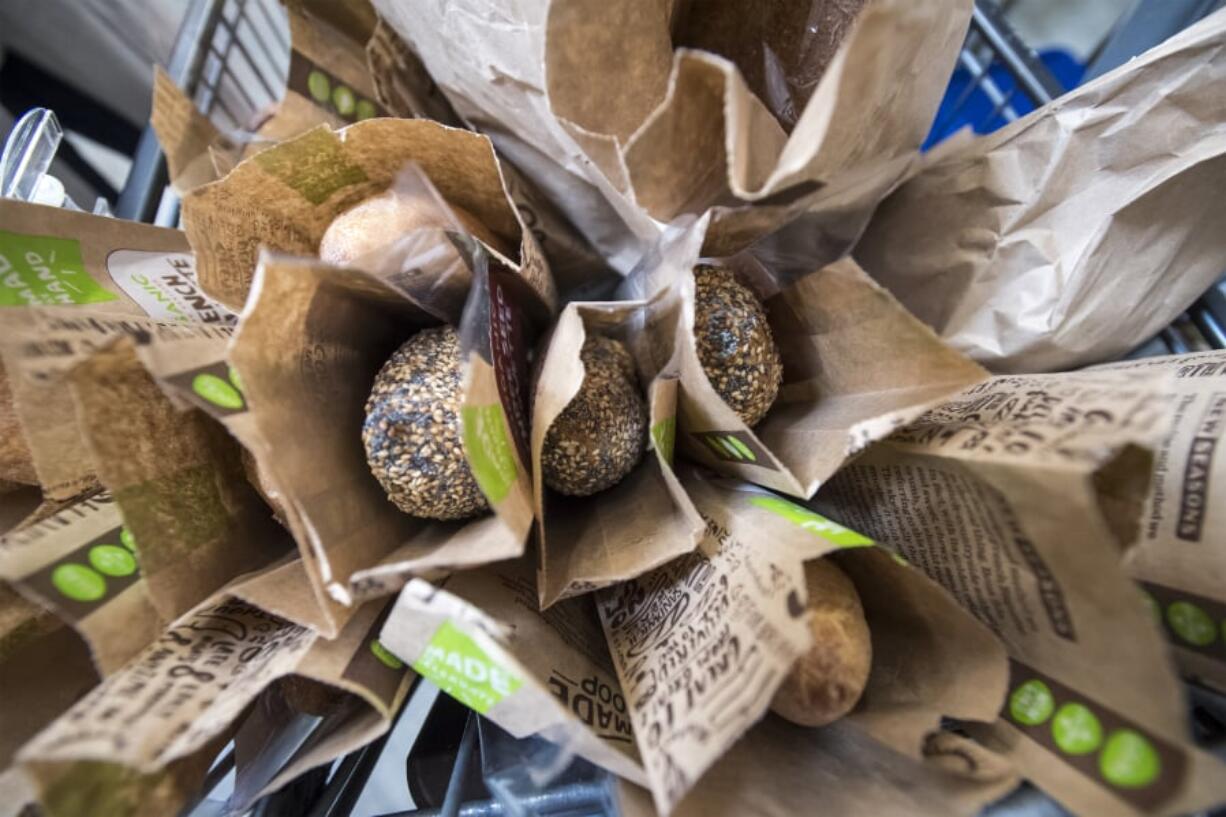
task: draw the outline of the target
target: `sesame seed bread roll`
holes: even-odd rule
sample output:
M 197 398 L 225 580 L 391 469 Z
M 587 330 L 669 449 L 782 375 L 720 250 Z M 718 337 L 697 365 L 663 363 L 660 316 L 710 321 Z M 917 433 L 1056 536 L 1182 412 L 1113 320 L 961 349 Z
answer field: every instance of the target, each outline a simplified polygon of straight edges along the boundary
M 396 507 L 413 516 L 441 520 L 465 519 L 490 509 L 471 471 L 462 446 L 459 419 L 461 396 L 461 358 L 459 338 L 450 326 L 422 330 L 397 349 L 376 375 L 366 406 L 362 437 L 370 470 Z
M 859 597 L 851 580 L 830 559 L 819 559 L 805 563 L 805 575 L 814 644 L 810 651 L 798 659 L 772 700 L 771 710 L 785 719 L 802 726 L 821 726 L 831 723 L 851 711 L 864 691 L 871 670 L 872 652 L 870 632 Z
M 575 396 L 549 427 L 542 449 L 542 478 L 546 485 L 560 493 L 573 496 L 587 496 L 610 488 L 622 480 L 638 463 L 645 449 L 648 419 L 647 407 L 639 391 L 632 358 L 625 346 L 617 340 L 597 335 L 588 335 L 580 352 L 585 371 L 583 383 Z
M 782 379 L 782 362 L 768 323 L 765 311 L 752 292 L 738 281 L 729 269 L 700 264 L 693 271 L 696 287 L 694 332 L 699 360 L 711 385 L 728 406 L 750 427 L 757 425 L 766 415 L 778 395 Z
M 319 254 L 321 260 L 339 266 L 355 266 L 371 254 L 387 250 L 399 238 L 416 230 L 430 227 L 445 229 L 453 227 L 442 217 L 433 201 L 390 190 L 359 203 L 333 219 L 320 241 Z M 506 243 L 466 210 L 454 204 L 448 205 L 467 232 L 504 256 L 510 256 Z

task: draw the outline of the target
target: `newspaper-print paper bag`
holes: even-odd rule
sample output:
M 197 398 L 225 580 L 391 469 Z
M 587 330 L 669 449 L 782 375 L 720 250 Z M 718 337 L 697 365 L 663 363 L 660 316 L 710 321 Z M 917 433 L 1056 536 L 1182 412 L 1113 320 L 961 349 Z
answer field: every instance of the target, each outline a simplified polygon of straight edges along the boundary
M 1094 371 L 1136 371 L 1174 374 L 1167 387 L 1173 418 L 1171 432 L 1156 450 L 1153 477 L 1140 520 L 1140 532 L 1135 546 L 1126 554 L 1126 568 L 1146 593 L 1183 672 L 1226 693 L 1226 466 L 1219 449 L 1226 426 L 1226 352 L 1217 351 L 1187 355 L 1152 358 L 1098 367 Z
M 247 299 L 261 247 L 294 255 L 317 256 L 320 240 L 332 220 L 346 209 L 388 189 L 407 164 L 415 162 L 445 199 L 472 214 L 487 228 L 516 247 L 516 259 L 499 258 L 523 279 L 547 308 L 555 304 L 554 283 L 535 237 L 523 222 L 509 195 L 499 164 L 488 138 L 423 120 L 373 119 L 337 131 L 321 126 L 264 151 L 239 164 L 225 178 L 191 192 L 183 200 L 184 228 L 197 256 L 202 286 L 219 300 L 239 310 Z
M 418 54 L 463 120 L 493 138 L 500 152 L 528 174 L 619 273 L 628 273 L 659 232 L 654 222 L 724 204 L 711 239 L 726 255 L 789 221 L 822 195 L 820 189 L 852 169 L 874 175 L 874 194 L 864 196 L 857 215 L 861 222 L 895 181 L 920 143 L 941 96 L 969 20 L 971 4 L 962 0 L 923 4 L 884 0 L 861 3 L 772 3 L 749 12 L 743 5 L 666 3 L 658 0 L 611 4 L 583 0 L 519 3 L 488 0 L 418 3 L 376 0 L 377 11 Z M 814 37 L 792 7 L 810 9 L 823 24 Z M 776 59 L 763 70 L 764 48 Z M 482 47 L 454 49 L 456 43 L 482 43 Z M 755 97 L 740 70 L 764 98 Z M 729 58 L 692 48 L 713 48 Z M 776 115 L 793 128 L 789 136 Z
M 941 584 L 1002 639 L 1010 655 L 1009 696 L 995 725 L 967 727 L 990 748 L 1007 756 L 1022 773 L 1076 813 L 1181 814 L 1223 799 L 1221 764 L 1194 748 L 1187 737 L 1182 692 L 1156 621 L 1122 568 L 1123 547 L 1136 538 L 1152 463 L 1150 454 L 1167 430 L 1164 380 L 1143 374 L 1086 372 L 1066 375 L 1003 376 L 974 387 L 873 446 L 841 471 L 814 499 L 815 507 L 897 551 Z
M 1218 12 L 1139 57 L 991 135 L 938 147 L 919 173 L 883 203 L 854 253 L 863 267 L 949 343 L 998 373 L 1060 370 L 1117 357 L 1165 327 L 1222 275 L 1226 235 L 1220 192 L 1226 184 L 1226 104 L 1220 91 L 1226 76 L 1226 12 Z
M 13 408 L 32 459 L 33 472 L 48 499 L 66 500 L 95 485 L 90 459 L 75 425 L 75 412 L 62 374 L 90 353 L 99 336 L 127 327 L 130 331 L 151 321 L 166 324 L 223 326 L 234 322 L 234 316 L 205 295 L 196 284 L 194 260 L 180 231 L 5 199 L 0 201 L 0 349 Z M 0 479 L 29 478 L 18 452 L 7 458 Z M 92 318 L 70 327 L 41 319 L 45 315 Z M 11 435 L 14 430 L 9 422 L 2 430 Z
M 928 328 L 909 315 L 888 292 L 872 282 L 851 259 L 844 259 L 789 283 L 750 254 L 713 262 L 727 266 L 762 301 L 783 365 L 783 382 L 774 405 L 764 419 L 751 430 L 714 390 L 700 364 L 694 332 L 695 283 L 691 270 L 699 262 L 698 249 L 705 218 L 663 243 L 656 261 L 630 276 L 627 288 L 650 297 L 670 292 L 681 299 L 681 315 L 675 340 L 681 376 L 678 411 L 678 447 L 690 459 L 739 478 L 799 497 L 808 497 L 859 449 L 919 415 L 930 405 L 988 377 L 982 368 L 941 343 Z
M 677 373 L 668 365 L 649 379 L 642 372 L 651 446 L 633 470 L 617 485 L 587 497 L 561 496 L 543 483 L 541 463 L 543 447 L 549 428 L 579 391 L 586 374 L 579 354 L 589 332 L 622 339 L 650 305 L 643 302 L 574 303 L 564 308 L 541 360 L 533 403 L 532 467 L 540 560 L 538 579 L 541 606 L 548 606 L 562 598 L 606 586 L 638 575 L 697 547 L 704 526 L 671 467 L 676 429 Z
M 335 724 L 332 737 L 299 771 L 348 753 L 386 730 L 405 695 L 412 675 L 374 644 L 385 604 L 364 605 L 335 639 L 326 641 L 309 629 L 285 621 L 223 594 L 181 617 L 122 670 L 110 677 L 24 746 L 18 759 L 38 783 L 42 805 L 53 815 L 80 813 L 81 804 L 91 803 L 90 814 L 165 814 L 166 804 L 157 802 L 158 781 L 179 764 L 203 763 L 206 770 L 242 712 L 273 681 L 291 674 L 340 689 L 352 713 Z

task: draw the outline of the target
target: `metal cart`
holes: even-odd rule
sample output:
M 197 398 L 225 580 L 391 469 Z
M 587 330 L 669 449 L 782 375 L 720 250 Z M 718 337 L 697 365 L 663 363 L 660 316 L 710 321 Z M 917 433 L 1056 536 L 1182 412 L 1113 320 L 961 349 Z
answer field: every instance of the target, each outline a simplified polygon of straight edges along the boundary
M 492 752 L 512 739 L 419 679 L 388 735 L 325 768 L 307 773 L 282 790 L 256 803 L 251 814 L 323 817 L 390 815 L 493 817 L 508 813 L 487 784 L 500 773 L 489 766 Z M 167 72 L 221 128 L 242 132 L 259 112 L 279 99 L 288 73 L 289 39 L 284 13 L 275 0 L 191 0 Z M 952 88 L 933 131 L 940 135 L 960 121 L 987 130 L 1013 120 L 1065 92 L 1039 57 L 1016 36 L 991 0 L 977 0 L 970 31 L 957 62 L 962 81 Z M 1090 64 L 1092 74 L 1104 72 L 1157 42 L 1137 35 L 1146 30 L 1164 37 L 1224 4 L 1226 0 L 1142 0 L 1118 26 Z M 166 164 L 151 128 L 141 136 L 132 170 L 114 206 L 115 216 L 173 226 L 178 221 L 178 201 L 168 186 Z M 1226 282 L 1220 281 L 1167 329 L 1138 345 L 1133 357 L 1226 347 Z M 606 774 L 578 759 L 553 784 L 522 801 L 543 816 L 612 814 L 611 783 Z M 1201 744 L 1226 757 L 1226 700 L 1205 690 L 1189 687 L 1189 710 L 1193 731 Z M 1057 804 L 1027 785 L 987 811 L 991 817 L 1051 817 L 1066 814 Z M 225 788 L 234 764 L 232 748 L 216 760 L 197 806 L 187 813 L 197 817 L 217 813 L 216 791 Z M 303 715 L 284 728 L 295 736 L 287 753 L 302 752 L 327 724 Z M 1165 26 L 1152 26 L 1154 13 L 1161 15 Z M 968 121 L 971 109 L 987 112 Z

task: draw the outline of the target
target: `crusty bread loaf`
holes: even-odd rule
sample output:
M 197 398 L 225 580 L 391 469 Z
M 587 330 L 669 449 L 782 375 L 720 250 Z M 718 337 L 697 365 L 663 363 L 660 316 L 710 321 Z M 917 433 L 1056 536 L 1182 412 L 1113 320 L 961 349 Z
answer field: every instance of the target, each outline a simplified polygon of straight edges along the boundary
M 321 260 L 340 266 L 360 266 L 361 260 L 392 246 L 397 239 L 416 230 L 432 227 L 445 228 L 451 227 L 432 201 L 390 190 L 366 200 L 343 212 L 332 221 L 321 239 L 319 253 Z M 468 211 L 454 204 L 448 205 L 468 233 L 504 255 L 509 255 L 507 243 L 492 232 Z
M 830 559 L 818 559 L 804 565 L 814 646 L 798 660 L 771 702 L 772 711 L 791 722 L 805 726 L 820 726 L 830 723 L 851 711 L 863 692 L 868 680 L 872 659 L 871 636 L 859 597 L 851 580 Z

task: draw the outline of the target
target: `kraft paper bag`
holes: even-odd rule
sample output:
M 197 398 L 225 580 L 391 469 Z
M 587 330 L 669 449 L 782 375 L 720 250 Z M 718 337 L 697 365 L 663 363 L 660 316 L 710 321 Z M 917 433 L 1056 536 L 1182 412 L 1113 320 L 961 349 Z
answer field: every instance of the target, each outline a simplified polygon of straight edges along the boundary
M 962 0 L 925 4 L 890 1 L 772 3 L 751 12 L 735 4 L 693 4 L 642 0 L 627 5 L 583 0 L 522 3 L 468 0 L 462 4 L 376 0 L 376 10 L 415 51 L 465 123 L 491 136 L 501 153 L 530 176 L 617 272 L 628 273 L 659 233 L 655 222 L 719 206 L 710 253 L 728 255 L 798 216 L 848 173 L 872 174 L 874 192 L 863 196 L 854 219 L 862 222 L 910 163 L 940 100 L 969 21 L 971 4 Z M 482 47 L 454 49 L 456 43 L 481 43 Z M 841 252 L 814 262 L 835 261 Z
M 934 150 L 918 173 L 882 204 L 854 254 L 863 267 L 952 345 L 996 372 L 1029 372 L 1067 369 L 1120 356 L 1165 327 L 1221 276 L 1226 240 L 1219 193 L 1226 183 L 1226 106 L 1219 91 L 1226 71 L 1226 14 L 1218 12 L 1113 71 L 986 137 L 951 142 Z
M 416 331 L 440 322 L 413 299 L 413 295 L 367 273 L 329 267 L 316 260 L 266 256 L 257 269 L 252 297 L 233 343 L 151 345 L 144 360 L 167 394 L 218 419 L 253 456 L 257 484 L 293 534 L 302 557 L 309 599 L 296 599 L 293 608 L 272 608 L 333 638 L 360 602 L 397 591 L 408 578 L 519 556 L 524 550 L 532 519 L 532 488 L 527 463 L 526 357 L 532 322 L 520 305 L 535 298 L 516 274 L 497 266 L 479 267 L 458 329 L 465 362 L 461 416 L 463 445 L 474 473 L 494 512 L 468 520 L 440 522 L 412 517 L 395 508 L 370 472 L 361 440 L 364 407 L 374 376 L 390 354 Z
M 302 256 L 318 256 L 319 241 L 334 218 L 354 205 L 387 190 L 410 162 L 418 166 L 445 200 L 473 214 L 488 230 L 514 247 L 515 258 L 496 257 L 498 261 L 513 270 L 538 297 L 543 309 L 552 309 L 557 300 L 554 283 L 539 244 L 511 200 L 501 168 L 488 138 L 423 120 L 371 119 L 334 132 L 324 125 L 268 149 L 238 164 L 225 178 L 192 191 L 183 200 L 183 224 L 198 261 L 202 287 L 220 301 L 240 309 L 250 290 L 260 248 Z
M 0 201 L 0 353 L 11 399 L 0 412 L 7 438 L 13 434 L 10 410 L 19 422 L 24 443 L 6 441 L 1 478 L 27 480 L 34 476 L 49 499 L 66 500 L 96 485 L 89 459 L 74 422 L 75 413 L 62 374 L 90 353 L 101 337 L 119 332 L 148 330 L 150 323 L 219 326 L 231 325 L 236 318 L 202 292 L 196 282 L 194 260 L 180 231 L 5 199 Z M 21 455 L 22 444 L 31 454 L 27 464 Z
M 539 560 L 538 583 L 543 608 L 563 598 L 613 584 L 639 575 L 697 547 L 704 527 L 672 468 L 678 383 L 677 367 L 667 365 L 650 376 L 640 371 L 639 381 L 648 383 L 642 395 L 647 405 L 650 446 L 634 469 L 616 485 L 587 497 L 563 496 L 544 484 L 540 462 L 548 430 L 579 391 L 586 374 L 579 354 L 589 333 L 625 340 L 637 325 L 637 319 L 657 305 L 643 302 L 574 302 L 564 308 L 541 358 L 533 401 L 532 466 Z M 655 351 L 668 357 L 669 349 Z
M 799 497 L 809 497 L 845 462 L 871 442 L 920 415 L 929 406 L 989 376 L 982 368 L 943 344 L 929 329 L 909 315 L 888 292 L 872 282 L 851 259 L 844 259 L 794 280 L 748 253 L 729 259 L 703 259 L 698 255 L 707 217 L 669 234 L 649 261 L 627 279 L 628 294 L 655 298 L 667 294 L 680 300 L 680 319 L 659 320 L 660 328 L 648 327 L 645 338 L 674 332 L 680 368 L 677 445 L 687 458 L 730 475 Z M 700 262 L 726 266 L 763 304 L 783 365 L 783 381 L 777 400 L 763 420 L 751 430 L 714 390 L 700 364 L 694 332 L 695 284 L 691 270 Z
M 79 813 L 84 802 L 107 814 L 161 814 L 157 793 L 187 798 L 196 790 L 166 791 L 163 781 L 184 766 L 205 771 L 235 728 L 234 722 L 272 682 L 287 676 L 318 682 L 339 692 L 335 705 L 347 713 L 313 755 L 298 760 L 298 772 L 348 753 L 385 732 L 406 694 L 412 674 L 375 644 L 384 604 L 364 605 L 333 641 L 320 638 L 315 632 L 273 616 L 223 593 L 180 618 L 118 673 L 106 680 L 20 749 L 19 760 L 38 785 L 42 805 L 52 815 Z M 288 780 L 273 780 L 270 790 Z
M 1139 537 L 1124 559 L 1128 573 L 1141 585 L 1184 674 L 1226 693 L 1226 566 L 1226 521 L 1222 494 L 1226 473 L 1218 448 L 1226 425 L 1226 352 L 1218 351 L 1153 358 L 1096 367 L 1093 371 L 1129 371 L 1173 374 L 1166 388 L 1173 418 L 1171 431 L 1156 450 L 1152 480 L 1141 516 Z
M 153 602 L 150 586 L 135 553 L 134 541 L 111 495 L 100 491 L 0 538 L 0 576 L 30 602 L 52 612 L 84 640 L 100 675 L 110 676 L 157 637 L 166 624 Z
M 1082 372 L 1064 375 L 1001 376 L 975 386 L 872 447 L 842 469 L 814 499 L 812 506 L 901 554 L 943 586 L 1002 640 L 1009 654 L 1009 694 L 994 725 L 967 724 L 967 732 L 1010 760 L 1020 772 L 1076 813 L 1181 814 L 1223 800 L 1221 763 L 1196 749 L 1187 737 L 1183 693 L 1156 620 L 1122 567 L 1124 548 L 1137 537 L 1155 449 L 1168 432 L 1167 379 L 1146 373 Z

